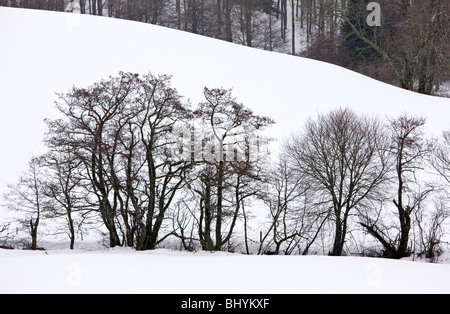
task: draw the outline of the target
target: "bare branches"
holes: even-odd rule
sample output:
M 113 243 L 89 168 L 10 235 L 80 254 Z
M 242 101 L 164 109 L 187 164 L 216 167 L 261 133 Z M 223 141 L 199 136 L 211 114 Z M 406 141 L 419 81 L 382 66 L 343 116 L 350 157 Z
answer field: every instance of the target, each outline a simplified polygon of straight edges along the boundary
M 221 250 L 232 238 L 236 224 L 245 200 L 257 194 L 257 188 L 255 184 L 263 179 L 261 175 L 264 165 L 264 160 L 258 156 L 251 156 L 256 152 L 247 147 L 256 143 L 249 143 L 249 137 L 257 137 L 256 132 L 270 126 L 274 123 L 270 118 L 256 115 L 249 109 L 236 101 L 231 94 L 231 90 L 204 88 L 205 101 L 200 103 L 197 109 L 194 113 L 205 127 L 203 132 L 205 137 L 198 144 L 207 150 L 202 159 L 197 160 L 198 166 L 196 177 L 193 181 L 192 189 L 200 198 L 199 203 L 200 217 L 198 221 L 199 237 L 203 250 Z M 214 151 L 215 158 L 204 158 L 210 154 Z M 260 143 L 262 149 L 265 144 Z M 229 227 L 224 228 L 227 222 Z M 211 236 L 214 230 L 215 237 Z
M 434 190 L 434 186 L 420 186 L 417 177 L 418 172 L 423 169 L 424 165 L 425 157 L 429 155 L 431 151 L 431 146 L 423 139 L 423 127 L 426 121 L 423 117 L 411 117 L 407 115 L 403 115 L 395 119 L 390 119 L 390 142 L 389 151 L 395 166 L 395 181 L 397 185 L 396 194 L 393 203 L 397 212 L 397 219 L 399 226 L 394 229 L 396 233 L 390 235 L 388 231 L 389 227 L 383 224 L 378 218 L 375 220 L 366 217 L 368 223 L 360 223 L 367 231 L 370 234 L 382 244 L 384 248 L 384 256 L 392 258 L 400 258 L 408 256 L 412 250 L 409 246 L 410 232 L 413 224 L 412 220 L 420 211 L 423 204 L 428 197 Z
M 429 0 L 414 2 L 392 1 L 382 1 L 381 5 L 383 9 L 383 21 L 380 27 L 369 27 L 365 22 L 365 10 L 360 1 L 350 1 L 345 11 L 341 13 L 344 40 L 351 52 L 365 57 L 378 56 L 385 63 L 399 85 L 403 88 L 421 93 L 430 94 L 441 79 L 442 74 L 439 67 L 447 68 L 448 64 L 442 52 L 448 45 L 448 18 L 449 6 L 443 1 L 434 1 Z
M 42 158 L 37 157 L 32 159 L 27 170 L 19 179 L 17 184 L 9 186 L 10 192 L 5 195 L 6 207 L 10 210 L 17 212 L 18 214 L 17 220 L 21 223 L 22 227 L 26 229 L 31 237 L 31 242 L 30 249 L 34 250 L 38 250 L 38 230 L 42 220 L 48 213 L 50 209 L 49 199 L 46 195 L 44 190 L 45 184 L 45 176 L 42 164 Z
M 384 139 L 382 126 L 380 122 L 366 117 L 359 117 L 348 109 L 341 109 L 333 111 L 327 115 L 320 115 L 316 121 L 309 120 L 306 125 L 306 130 L 302 133 L 292 137 L 286 146 L 286 151 L 291 157 L 297 168 L 303 175 L 312 188 L 327 204 L 334 217 L 336 232 L 332 255 L 341 255 L 344 246 L 348 219 L 353 209 L 361 206 L 379 193 L 386 179 L 386 175 L 389 170 L 389 166 Z

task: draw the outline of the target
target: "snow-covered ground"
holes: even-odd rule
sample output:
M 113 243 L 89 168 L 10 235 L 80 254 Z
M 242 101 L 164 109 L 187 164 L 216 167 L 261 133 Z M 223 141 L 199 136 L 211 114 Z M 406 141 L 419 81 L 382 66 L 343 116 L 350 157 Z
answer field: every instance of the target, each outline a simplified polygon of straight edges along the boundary
M 134 22 L 89 16 L 7 8 L 1 7 L 0 14 L 0 194 L 6 192 L 7 183 L 14 183 L 32 155 L 43 152 L 42 139 L 45 131 L 44 118 L 53 118 L 58 114 L 53 105 L 58 93 L 64 93 L 73 85 L 82 87 L 123 71 L 173 75 L 173 85 L 195 105 L 201 100 L 203 86 L 233 88 L 234 96 L 258 114 L 271 116 L 278 123 L 270 133 L 273 137 L 281 140 L 302 125 L 306 118 L 339 106 L 348 106 L 356 111 L 382 116 L 394 116 L 406 112 L 428 117 L 427 134 L 437 136 L 450 128 L 450 100 L 420 95 L 387 85 L 345 69 L 316 61 L 253 49 L 170 29 Z M 92 292 L 151 293 L 427 293 L 450 293 L 450 264 L 438 265 L 418 262 L 346 257 L 336 258 L 324 256 L 250 256 L 220 253 L 185 253 L 163 250 L 141 253 L 125 249 L 83 249 L 72 252 L 52 249 L 46 252 L 12 251 L 0 250 L 0 293 Z M 0 223 L 7 214 L 0 209 Z
M 295 256 L 251 256 L 222 253 L 189 253 L 160 250 L 149 252 L 136 252 L 130 249 L 112 249 L 114 250 L 73 252 L 65 251 L 33 252 L 0 250 L 0 293 L 102 293 L 193 294 L 253 294 L 356 293 L 360 294 L 371 293 L 407 294 L 414 293 L 450 293 L 450 265 L 351 257 Z

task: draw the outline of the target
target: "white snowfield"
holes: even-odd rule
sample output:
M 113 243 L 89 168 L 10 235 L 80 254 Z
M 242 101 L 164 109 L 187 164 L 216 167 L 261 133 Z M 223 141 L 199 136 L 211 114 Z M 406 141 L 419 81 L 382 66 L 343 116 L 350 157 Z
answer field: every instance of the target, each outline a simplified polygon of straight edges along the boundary
M 0 250 L 0 293 L 51 294 L 77 294 L 81 293 L 94 294 L 219 294 L 403 294 L 446 294 L 450 292 L 450 265 L 351 257 L 299 256 L 251 256 L 222 253 L 188 253 L 159 250 L 148 252 L 136 252 L 130 249 L 115 249 L 97 252 L 74 252 L 62 251 L 38 252 L 10 251 Z
M 300 127 L 307 118 L 332 108 L 348 106 L 358 112 L 394 117 L 402 113 L 420 114 L 428 118 L 427 133 L 438 137 L 443 130 L 450 130 L 450 100 L 420 95 L 387 85 L 345 69 L 316 61 L 253 49 L 170 29 L 122 20 L 73 14 L 6 8 L 0 10 L 0 194 L 6 193 L 6 185 L 15 182 L 32 155 L 44 152 L 42 141 L 45 130 L 43 119 L 58 117 L 54 104 L 58 93 L 67 92 L 73 85 L 83 87 L 121 71 L 173 75 L 173 86 L 195 106 L 201 99 L 203 86 L 233 88 L 234 96 L 258 114 L 271 116 L 277 123 L 270 133 L 273 137 L 281 140 Z M 220 253 L 185 253 L 163 250 L 141 253 L 125 249 L 82 251 L 51 250 L 47 252 L 12 251 L 0 250 L 0 293 L 276 293 L 450 293 L 450 266 L 416 262 L 347 257 L 309 256 L 250 256 Z M 5 215 L 0 208 L 0 220 Z

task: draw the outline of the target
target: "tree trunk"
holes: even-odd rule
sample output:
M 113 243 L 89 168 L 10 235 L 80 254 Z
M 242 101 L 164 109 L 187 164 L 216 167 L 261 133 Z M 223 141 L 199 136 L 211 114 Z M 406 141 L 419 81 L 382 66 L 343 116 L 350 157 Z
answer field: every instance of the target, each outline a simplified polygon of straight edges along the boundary
M 243 204 L 242 209 L 244 221 L 244 242 L 247 256 L 248 255 L 250 255 L 248 241 L 248 236 L 247 217 L 244 206 Z
M 292 11 L 291 14 L 292 32 L 292 36 L 291 40 L 292 44 L 292 55 L 294 55 L 296 54 L 295 35 L 295 0 L 291 0 L 291 7 Z
M 37 218 L 35 224 L 31 218 L 29 224 L 30 226 L 30 233 L 32 242 L 31 245 L 31 250 L 37 250 L 37 233 L 39 221 Z
M 104 219 L 105 225 L 109 233 L 110 247 L 113 248 L 117 246 L 121 246 L 120 238 L 119 237 L 116 228 L 114 220 L 114 216 L 110 213 L 107 213 L 106 215 L 107 217 L 108 218 Z
M 211 186 L 209 182 L 205 180 L 205 190 L 204 194 L 201 194 L 200 209 L 199 230 L 199 234 L 200 242 L 204 251 L 214 251 L 214 245 L 211 236 L 212 211 L 211 202 Z
M 221 0 L 217 0 L 217 6 L 216 10 L 217 16 L 217 23 L 216 38 L 221 38 L 222 36 L 222 5 Z
M 217 214 L 216 223 L 216 241 L 215 250 L 219 252 L 222 248 L 223 243 L 222 240 L 222 225 L 223 207 L 222 209 L 223 203 L 223 192 L 224 162 L 220 160 L 219 165 L 218 173 L 217 200 L 217 211 L 216 216 Z
M 367 232 L 380 242 L 383 246 L 384 250 L 383 257 L 388 258 L 393 258 L 396 254 L 396 249 L 377 232 L 374 227 L 363 223 L 359 223 L 367 230 Z
M 330 255 L 333 256 L 341 256 L 343 251 L 343 246 L 342 237 L 343 239 L 342 223 L 339 215 L 336 216 L 335 225 L 335 237 L 333 247 L 333 249 Z
M 81 0 L 79 1 L 80 5 L 80 10 L 81 14 L 85 14 L 86 12 L 86 0 Z
M 98 0 L 97 11 L 97 15 L 99 16 L 103 16 L 103 0 Z
M 75 236 L 75 231 L 73 219 L 71 213 L 71 209 L 69 208 L 67 212 L 67 216 L 69 227 L 70 248 L 70 250 L 74 250 Z
M 396 258 L 400 258 L 409 256 L 408 248 L 409 236 L 411 225 L 411 220 L 408 208 L 405 210 L 402 208 L 397 208 L 399 209 L 400 231 L 400 236 L 399 245 L 396 254 Z
M 176 0 L 176 4 L 177 20 L 177 26 L 178 30 L 181 30 L 181 0 Z
M 231 17 L 232 5 L 231 0 L 224 0 L 225 2 L 225 40 L 229 42 L 233 42 L 232 29 L 232 21 Z
M 403 200 L 404 183 L 403 176 L 404 170 L 403 166 L 404 158 L 404 149 L 406 145 L 406 136 L 404 139 L 400 139 L 400 144 L 397 162 L 398 191 L 397 200 L 396 202 L 394 199 L 394 203 L 398 210 L 399 215 L 400 229 L 400 236 L 398 249 L 397 249 L 395 258 L 400 258 L 408 256 L 408 245 L 411 220 L 408 206 L 404 207 Z

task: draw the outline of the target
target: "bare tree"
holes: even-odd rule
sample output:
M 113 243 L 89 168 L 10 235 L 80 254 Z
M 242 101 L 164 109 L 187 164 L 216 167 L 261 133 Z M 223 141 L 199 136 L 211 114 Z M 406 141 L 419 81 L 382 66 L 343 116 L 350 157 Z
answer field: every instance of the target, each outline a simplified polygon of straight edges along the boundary
M 202 143 L 205 153 L 200 161 L 197 184 L 194 190 L 200 198 L 199 238 L 204 250 L 221 250 L 230 240 L 244 200 L 256 194 L 257 189 L 253 182 L 258 180 L 263 160 L 253 155 L 257 150 L 246 149 L 245 145 L 255 145 L 255 143 L 248 143 L 248 137 L 255 136 L 257 132 L 275 123 L 270 118 L 255 115 L 252 111 L 236 101 L 232 96 L 230 90 L 204 88 L 205 101 L 201 103 L 195 113 L 199 118 L 205 122 L 208 128 L 208 135 L 204 139 L 210 141 Z M 226 219 L 230 219 L 227 231 L 223 232 Z M 241 142 L 241 150 L 236 145 L 236 140 Z M 215 236 L 213 241 L 212 233 L 214 227 Z
M 11 234 L 9 229 L 10 227 L 10 223 L 2 223 L 0 226 L 0 248 L 3 249 L 11 249 L 11 247 L 7 245 L 8 240 L 10 240 L 14 238 Z
M 30 162 L 27 170 L 19 179 L 17 184 L 8 186 L 10 190 L 4 197 L 7 208 L 18 213 L 18 217 L 17 219 L 28 232 L 31 238 L 30 250 L 38 250 L 38 240 L 39 228 L 41 224 L 41 220 L 44 219 L 49 210 L 49 201 L 45 193 L 45 176 L 42 164 L 42 161 L 40 157 L 35 157 Z
M 90 201 L 97 200 L 90 205 L 96 207 L 109 233 L 110 246 L 114 247 L 122 244 L 117 229 L 117 214 L 123 211 L 122 195 L 118 191 L 117 181 L 119 168 L 117 161 L 121 153 L 119 145 L 119 135 L 124 127 L 124 123 L 129 117 L 130 113 L 127 107 L 130 103 L 130 96 L 135 87 L 137 77 L 132 74 L 121 73 L 120 77 L 115 78 L 111 77 L 86 88 L 73 88 L 69 93 L 61 95 L 57 106 L 65 119 L 47 121 L 49 129 L 48 141 L 55 147 L 70 147 L 71 152 L 81 161 L 85 170 L 82 174 L 89 184 L 85 186 L 91 196 Z
M 66 222 L 64 232 L 67 233 L 70 240 L 70 249 L 73 250 L 77 233 L 82 227 L 85 217 L 91 212 L 88 199 L 89 195 L 83 187 L 85 184 L 82 173 L 84 170 L 83 164 L 71 151 L 70 145 L 64 150 L 60 147 L 53 147 L 51 152 L 42 157 L 47 169 L 47 173 L 44 193 L 49 199 L 49 214 L 52 219 L 64 218 Z
M 269 226 L 265 232 L 261 232 L 258 254 L 266 254 L 268 253 L 277 255 L 282 252 L 286 255 L 297 253 L 304 255 L 307 254 L 317 238 L 329 216 L 329 211 L 321 211 L 321 206 L 314 201 L 314 194 L 312 190 L 301 174 L 292 166 L 290 161 L 284 152 L 283 156 L 273 169 L 271 169 L 267 179 L 267 183 L 259 194 L 269 208 Z
M 196 244 L 201 242 L 198 236 L 200 234 L 196 228 L 196 227 L 200 225 L 196 214 L 197 194 L 189 188 L 189 183 L 188 188 L 184 189 L 181 193 L 180 199 L 176 201 L 176 205 L 172 213 L 172 232 L 175 237 L 179 239 L 184 250 L 189 251 L 194 251 L 198 248 Z
M 181 97 L 175 89 L 170 86 L 171 77 L 146 75 L 139 81 L 136 101 L 133 106 L 138 115 L 131 121 L 128 142 L 126 180 L 126 195 L 130 199 L 134 217 L 137 222 L 137 250 L 143 250 L 154 249 L 156 245 L 172 233 L 170 233 L 159 239 L 160 232 L 167 211 L 175 198 L 176 193 L 185 185 L 185 173 L 192 163 L 188 160 L 177 160 L 171 156 L 169 148 L 172 143 L 169 136 L 175 124 L 180 121 L 189 121 L 193 114 L 182 101 Z
M 433 167 L 441 178 L 444 180 L 444 184 L 450 185 L 450 132 L 444 132 L 440 140 L 437 144 L 433 151 L 432 157 L 431 159 L 431 163 Z
M 438 191 L 439 199 L 435 200 L 435 210 L 431 213 L 424 214 L 420 212 L 420 216 L 415 218 L 418 222 L 419 231 L 420 247 L 421 251 L 418 253 L 433 260 L 437 257 L 442 249 L 442 239 L 445 234 L 445 230 L 443 227 L 449 216 L 448 203 L 450 195 L 448 189 L 450 185 L 450 132 L 444 132 L 441 138 L 436 141 L 433 147 L 433 152 L 430 159 L 432 167 L 436 172 L 441 181 L 440 187 Z M 426 226 L 421 225 L 421 223 L 424 219 Z M 424 215 L 429 217 L 423 217 Z
M 170 76 L 139 75 L 130 73 L 121 73 L 119 77 L 111 77 L 84 89 L 75 88 L 66 95 L 62 95 L 58 107 L 64 116 L 65 120 L 48 121 L 49 129 L 49 142 L 55 147 L 70 148 L 74 163 L 81 168 L 80 176 L 88 195 L 89 206 L 97 209 L 109 233 L 111 247 L 119 245 L 135 246 L 139 250 L 154 249 L 156 245 L 169 235 L 159 238 L 165 215 L 177 192 L 184 183 L 184 171 L 190 164 L 170 158 L 171 139 L 168 137 L 174 124 L 181 119 L 189 119 L 190 113 L 183 104 L 176 90 L 170 86 Z M 66 154 L 65 166 L 70 162 Z
M 379 194 L 385 180 L 389 167 L 384 138 L 383 126 L 378 120 L 364 116 L 359 116 L 348 109 L 337 109 L 325 115 L 320 115 L 315 121 L 309 118 L 304 131 L 293 136 L 286 145 L 285 151 L 289 154 L 315 194 L 322 202 L 328 206 L 335 224 L 335 231 L 334 244 L 330 255 L 342 255 L 348 231 L 350 214 L 355 210 L 363 207 Z
M 433 211 L 426 212 L 424 211 L 417 211 L 415 214 L 415 221 L 418 228 L 418 248 L 416 252 L 419 257 L 423 256 L 429 259 L 433 262 L 437 261 L 437 258 L 442 254 L 444 241 L 443 239 L 446 233 L 445 230 L 445 224 L 450 215 L 447 205 L 447 200 L 443 198 L 435 201 L 435 207 Z
M 403 115 L 398 118 L 390 121 L 391 137 L 391 144 L 390 153 L 394 161 L 395 165 L 394 177 L 397 184 L 396 193 L 393 203 L 396 209 L 399 226 L 395 228 L 396 234 L 389 234 L 389 230 L 393 229 L 390 224 L 386 225 L 379 220 L 379 214 L 374 218 L 368 219 L 367 223 L 362 223 L 362 226 L 384 246 L 384 256 L 390 258 L 401 258 L 410 255 L 411 249 L 409 246 L 410 235 L 413 217 L 421 208 L 424 201 L 434 189 L 433 187 L 422 187 L 418 181 L 418 173 L 423 167 L 424 159 L 430 152 L 430 147 L 423 137 L 423 132 L 422 128 L 426 121 L 423 117 L 411 117 L 407 115 Z

